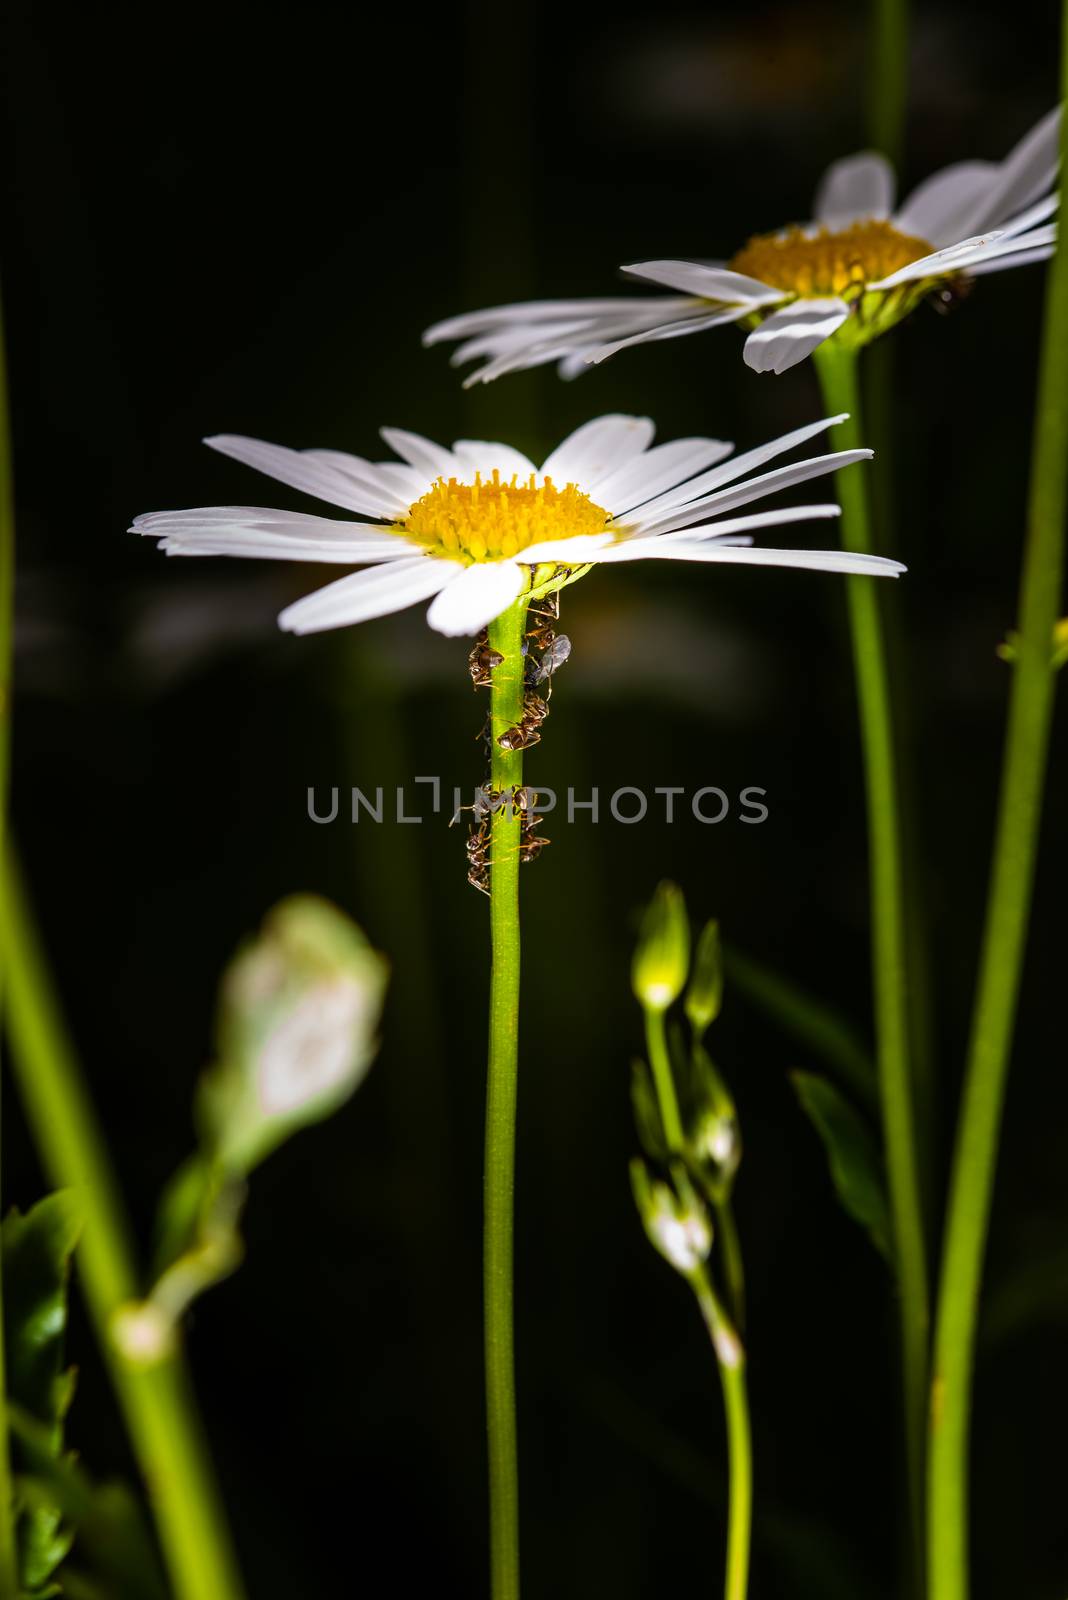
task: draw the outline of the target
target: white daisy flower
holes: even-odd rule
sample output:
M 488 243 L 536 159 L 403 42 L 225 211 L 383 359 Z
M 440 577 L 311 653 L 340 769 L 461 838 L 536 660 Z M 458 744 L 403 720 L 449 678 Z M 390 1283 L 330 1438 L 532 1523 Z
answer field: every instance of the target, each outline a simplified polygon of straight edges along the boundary
M 425 344 L 462 339 L 451 360 L 457 365 L 476 359 L 484 363 L 467 378 L 466 386 L 555 360 L 567 378 L 628 346 L 678 337 L 732 322 L 749 329 L 743 358 L 756 372 L 786 371 L 831 337 L 861 346 L 888 329 L 934 291 L 948 293 L 982 275 L 1050 257 L 1055 247 L 1057 195 L 1050 193 L 1058 168 L 1060 110 L 1046 116 L 1001 163 L 970 160 L 952 165 L 924 181 L 895 209 L 895 175 L 886 159 L 864 152 L 832 164 L 817 187 L 813 221 L 753 238 L 727 262 L 655 260 L 624 267 L 623 272 L 677 291 L 673 296 L 533 302 L 489 309 L 439 322 L 424 333 Z
M 839 515 L 837 504 L 790 506 L 737 516 L 727 514 L 779 491 L 871 457 L 872 451 L 859 449 L 821 455 L 746 478 L 747 474 L 846 418 L 820 420 L 736 457 L 724 441 L 690 437 L 653 447 L 654 424 L 641 416 L 605 415 L 579 427 L 538 466 L 507 444 L 460 439 L 451 450 L 412 433 L 386 427 L 381 437 L 403 460 L 377 463 L 332 450 L 297 451 L 239 436 L 216 436 L 207 445 L 297 489 L 374 521 L 351 521 L 256 507 L 216 507 L 151 513 L 136 518 L 130 531 L 157 538 L 168 555 L 249 557 L 364 566 L 288 607 L 279 617 L 281 628 L 302 634 L 355 624 L 431 599 L 427 621 L 443 635 L 475 635 L 528 591 L 549 592 L 598 564 L 655 559 L 752 564 L 895 576 L 904 569 L 896 562 L 849 552 L 751 548 L 756 529 Z

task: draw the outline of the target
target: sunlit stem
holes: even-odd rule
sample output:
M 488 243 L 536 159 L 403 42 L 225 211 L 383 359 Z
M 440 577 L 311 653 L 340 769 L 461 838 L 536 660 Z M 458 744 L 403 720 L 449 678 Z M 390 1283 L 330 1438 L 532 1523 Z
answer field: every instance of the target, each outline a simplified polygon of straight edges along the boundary
M 647 1050 L 668 1151 L 673 1156 L 680 1154 L 683 1147 L 683 1131 L 681 1117 L 671 1064 L 665 1024 L 665 1013 L 657 1007 L 644 1005 L 644 1012 Z
M 7 393 L 6 358 L 3 319 L 0 309 L 0 853 L 6 836 L 10 742 L 10 711 L 11 707 L 15 529 L 12 455 Z M 0 1595 L 14 1595 L 18 1592 L 13 1490 L 8 1432 L 4 1419 L 7 1393 L 3 1311 L 2 1277 L 0 1273 Z M 2 1004 L 5 973 L 0 961 L 0 1000 Z
M 872 959 L 880 1101 L 892 1217 L 902 1345 L 905 1426 L 914 1555 L 920 1573 L 922 1556 L 929 1324 L 929 1297 L 911 1058 L 907 971 L 907 934 L 898 773 L 895 755 L 891 686 L 877 578 L 857 575 L 845 578 L 865 773 L 869 840 Z M 846 449 L 864 445 L 855 351 L 827 342 L 816 351 L 816 363 L 828 411 L 850 413 L 839 440 Z M 867 483 L 863 468 L 853 467 L 837 475 L 843 547 L 871 553 L 872 540 Z
M 523 719 L 525 657 L 522 653 L 526 608 L 525 599 L 498 618 L 489 628 L 489 646 L 504 658 L 492 671 L 490 689 L 491 788 L 507 797 L 491 814 L 490 851 L 491 974 L 485 1144 L 484 1229 L 484 1326 L 489 1467 L 491 1588 L 493 1600 L 517 1600 L 520 1588 L 517 1435 L 514 1357 L 514 1205 L 520 967 L 519 885 L 521 813 L 508 797 L 522 785 L 523 752 L 502 750 L 497 739 Z
M 747 1593 L 751 1539 L 753 1478 L 751 1429 L 747 1389 L 744 1349 L 705 1271 L 700 1271 L 691 1281 L 715 1351 L 723 1395 L 728 1448 L 729 1485 L 727 1549 L 723 1600 L 745 1600 Z
M 931 1398 L 928 1520 L 930 1600 L 964 1600 L 969 1592 L 968 1454 L 976 1325 L 1004 1099 L 1032 899 L 1055 686 L 1052 649 L 1064 578 L 1068 469 L 1068 254 L 1062 249 L 1051 264 L 1047 291 L 1026 543 L 1023 557 L 1018 631 L 985 930 L 947 1212 L 947 1226 L 938 1295 Z M 1062 26 L 1062 95 L 1068 94 L 1068 4 Z M 1068 130 L 1062 130 L 1062 163 L 1068 155 Z
M 206 1443 L 201 1432 L 183 1360 L 177 1350 L 162 1354 L 149 1365 L 124 1357 L 112 1336 L 115 1313 L 140 1295 L 133 1250 L 99 1126 L 66 1032 L 9 846 L 0 888 L 0 949 L 6 980 L 7 1021 L 13 1066 L 30 1129 L 51 1182 L 76 1190 L 84 1217 L 84 1231 L 77 1253 L 78 1275 L 148 1491 L 176 1600 L 240 1600 L 244 1592 L 231 1550 Z

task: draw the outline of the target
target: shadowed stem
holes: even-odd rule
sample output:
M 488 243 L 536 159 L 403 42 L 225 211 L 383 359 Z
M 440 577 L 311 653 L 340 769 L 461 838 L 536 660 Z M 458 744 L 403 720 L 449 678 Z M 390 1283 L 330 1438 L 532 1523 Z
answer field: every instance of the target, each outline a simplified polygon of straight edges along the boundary
M 484 1324 L 489 1472 L 491 1593 L 494 1600 L 517 1600 L 520 1590 L 517 1437 L 514 1356 L 514 1202 L 520 970 L 519 877 L 522 814 L 509 800 L 510 792 L 522 786 L 522 751 L 503 751 L 497 737 L 523 720 L 525 658 L 522 653 L 527 602 L 517 603 L 489 626 L 489 646 L 504 658 L 492 671 L 490 687 L 491 788 L 506 795 L 506 802 L 491 813 L 490 870 L 491 976 L 485 1142 L 484 1214 Z
M 79 1279 L 145 1481 L 176 1600 L 240 1600 L 244 1592 L 230 1546 L 206 1443 L 202 1436 L 184 1363 L 177 1351 L 143 1366 L 120 1353 L 111 1332 L 116 1311 L 140 1295 L 133 1250 L 97 1120 L 65 1031 L 12 855 L 8 848 L 0 890 L 0 948 L 6 980 L 7 1021 L 12 1061 L 30 1128 L 52 1183 L 76 1189 L 86 1223 L 77 1254 Z
M 929 1298 L 910 1046 L 911 1029 L 907 975 L 907 934 L 898 773 L 896 767 L 890 679 L 877 578 L 858 575 L 845 578 L 866 785 L 870 865 L 873 979 L 880 1100 L 898 1280 L 910 1511 L 917 1576 L 922 1574 L 923 1523 L 929 1323 Z M 827 410 L 850 413 L 841 427 L 840 445 L 850 449 L 863 443 L 855 351 L 827 342 L 814 353 Z M 846 549 L 871 553 L 872 539 L 866 481 L 862 467 L 839 473 L 836 484 L 842 508 L 842 543 Z
M 713 1286 L 707 1267 L 686 1275 L 700 1307 L 716 1354 L 723 1394 L 728 1446 L 728 1528 L 724 1591 L 725 1600 L 745 1600 L 747 1592 L 752 1520 L 752 1446 L 743 1345 Z M 684 1153 L 684 1131 L 670 1060 L 664 1010 L 643 1004 L 648 1055 L 669 1158 L 680 1164 Z M 744 1297 L 744 1281 L 740 1250 L 729 1203 L 717 1208 L 717 1224 L 724 1229 L 724 1263 L 736 1315 Z
M 930 1600 L 964 1600 L 969 1593 L 968 1450 L 976 1325 L 1002 1114 L 1032 898 L 1055 686 L 1052 652 L 1065 568 L 1065 525 L 1068 506 L 1068 254 L 1061 249 L 1051 264 L 1047 291 L 1027 531 L 1019 604 L 1019 619 L 995 843 L 979 976 L 948 1204 L 946 1233 L 938 1298 L 931 1395 L 928 1524 Z M 1068 93 L 1068 9 L 1065 5 L 1062 44 L 1062 96 Z M 1068 131 L 1062 130 L 1062 166 L 1068 154 Z
M 6 838 L 10 744 L 15 533 L 12 454 L 6 376 L 6 352 L 2 312 L 0 308 L 0 853 Z M 0 1595 L 17 1594 L 17 1553 L 14 1520 L 13 1490 L 8 1432 L 4 1419 L 6 1402 L 6 1360 L 4 1336 L 2 1276 L 0 1272 Z M 0 960 L 0 1000 L 2 1004 L 5 972 Z
M 868 139 L 871 146 L 886 155 L 900 173 L 902 161 L 907 103 L 909 20 L 908 0 L 871 0 L 872 12 L 869 45 Z

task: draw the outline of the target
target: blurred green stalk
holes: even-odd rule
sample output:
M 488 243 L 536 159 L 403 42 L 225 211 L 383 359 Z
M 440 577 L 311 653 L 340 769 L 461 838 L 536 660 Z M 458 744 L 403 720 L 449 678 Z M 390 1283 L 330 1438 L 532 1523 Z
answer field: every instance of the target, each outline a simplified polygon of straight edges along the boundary
M 752 1532 L 753 1471 L 751 1431 L 744 1348 L 730 1318 L 718 1299 L 706 1265 L 688 1276 L 711 1339 L 720 1374 L 728 1444 L 727 1548 L 723 1600 L 746 1600 Z M 643 1002 L 647 1050 L 669 1159 L 683 1164 L 685 1138 L 668 1045 L 665 1010 Z M 745 1296 L 740 1248 L 729 1202 L 716 1208 L 718 1224 L 726 1230 L 723 1245 L 730 1292 L 736 1315 Z
M 899 1288 L 905 1427 L 914 1552 L 919 1574 L 922 1570 L 929 1322 L 929 1297 L 910 1045 L 911 1033 L 907 969 L 907 931 L 899 789 L 886 644 L 876 579 L 856 574 L 845 578 L 866 781 L 871 887 L 872 957 L 879 1086 Z M 827 410 L 850 414 L 841 427 L 840 443 L 846 450 L 864 444 L 855 350 L 828 341 L 814 355 Z M 842 509 L 842 547 L 870 554 L 873 549 L 867 483 L 862 469 L 839 473 L 837 487 Z
M 13 662 L 14 570 L 15 528 L 12 452 L 6 369 L 6 349 L 2 310 L 0 306 L 0 852 L 6 839 L 10 758 L 10 741 Z M 6 1423 L 6 1358 L 4 1342 L 2 1275 L 0 1271 L 0 1598 L 18 1595 L 18 1566 L 9 1439 Z M 0 1002 L 3 997 L 4 968 L 0 962 Z
M 497 738 L 523 719 L 525 657 L 522 652 L 527 604 L 524 598 L 489 625 L 489 646 L 504 658 L 492 671 L 490 685 L 491 789 L 506 798 L 490 815 L 490 880 L 491 968 L 484 1180 L 484 1332 L 489 1463 L 491 1590 L 493 1600 L 518 1600 L 520 1585 L 517 1439 L 514 1346 L 514 1202 L 520 972 L 519 875 L 522 815 L 512 792 L 522 786 L 523 752 L 502 750 Z
M 907 102 L 908 74 L 909 18 L 908 0 L 872 0 L 872 13 L 870 29 L 867 108 L 868 114 L 868 139 L 871 147 L 885 154 L 899 173 L 902 163 Z
M 1047 285 L 1026 542 L 1021 577 L 1018 629 L 984 937 L 947 1211 L 947 1225 L 938 1296 L 931 1393 L 928 1521 L 930 1600 L 964 1600 L 969 1592 L 968 1456 L 972 1381 L 979 1299 L 1003 1108 L 1032 897 L 1055 690 L 1054 641 L 1065 567 L 1065 528 L 1068 496 L 1068 254 L 1062 246 L 1051 263 Z M 1068 8 L 1065 4 L 1061 47 L 1062 100 L 1068 96 Z M 1068 129 L 1062 128 L 1061 171 L 1068 171 Z
M 100 1130 L 59 1011 L 11 847 L 6 850 L 0 897 L 0 952 L 4 965 L 11 1057 L 30 1127 L 51 1182 L 77 1190 L 86 1222 L 78 1253 L 81 1284 L 149 1493 L 167 1566 L 178 1600 L 241 1600 L 244 1591 L 231 1550 L 206 1443 L 201 1431 L 184 1362 L 177 1351 L 143 1365 L 121 1355 L 111 1334 L 115 1312 L 140 1296 L 134 1254 Z

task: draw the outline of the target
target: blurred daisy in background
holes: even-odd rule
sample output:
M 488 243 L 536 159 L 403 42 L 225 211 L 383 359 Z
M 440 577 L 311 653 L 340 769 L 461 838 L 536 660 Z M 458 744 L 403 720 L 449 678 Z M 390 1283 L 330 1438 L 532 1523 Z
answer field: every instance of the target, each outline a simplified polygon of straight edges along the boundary
M 871 457 L 870 450 L 856 449 L 813 457 L 751 477 L 746 475 L 841 421 L 841 416 L 818 421 L 736 457 L 729 442 L 691 437 L 653 446 L 654 424 L 642 416 L 606 415 L 580 426 L 538 466 L 510 445 L 461 439 L 450 450 L 411 432 L 388 428 L 381 435 L 402 460 L 376 463 L 333 450 L 297 451 L 239 436 L 219 436 L 205 441 L 212 447 L 292 487 L 374 521 L 349 521 L 257 507 L 220 507 L 158 512 L 137 517 L 130 531 L 157 538 L 170 555 L 229 556 L 343 564 L 363 567 L 288 607 L 279 617 L 281 628 L 301 634 L 347 626 L 431 600 L 426 620 L 445 635 L 476 634 L 527 592 L 548 592 L 582 575 L 590 566 L 651 558 L 709 563 L 736 563 L 894 576 L 904 568 L 889 560 L 850 552 L 752 548 L 752 534 L 759 529 L 839 515 L 837 504 L 781 507 L 738 516 L 727 514 L 772 494 Z
M 624 272 L 674 290 L 673 296 L 529 302 L 462 315 L 434 324 L 424 335 L 425 344 L 461 339 L 452 363 L 483 362 L 465 381 L 469 385 L 556 360 L 567 377 L 629 346 L 673 338 L 734 322 L 748 330 L 743 357 L 753 370 L 781 372 L 801 361 L 828 338 L 862 346 L 892 326 L 933 293 L 949 297 L 981 275 L 1047 258 L 1055 248 L 1057 195 L 1050 192 L 1057 174 L 1060 111 L 1046 116 L 1001 163 L 970 160 L 946 168 L 924 181 L 895 209 L 896 176 L 884 156 L 864 152 L 831 165 L 816 190 L 813 221 L 752 238 L 727 262 L 654 260 L 623 267 Z

